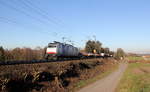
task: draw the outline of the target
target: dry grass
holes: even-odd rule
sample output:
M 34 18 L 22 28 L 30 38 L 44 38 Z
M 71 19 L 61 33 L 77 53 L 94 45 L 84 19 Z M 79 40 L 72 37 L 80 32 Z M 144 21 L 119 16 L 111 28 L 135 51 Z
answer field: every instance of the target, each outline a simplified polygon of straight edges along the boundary
M 30 91 L 35 92 L 56 92 L 71 91 L 75 86 L 75 84 L 82 80 L 86 80 L 93 77 L 101 74 L 115 66 L 117 64 L 115 64 L 113 59 L 90 59 L 86 60 L 78 60 L 63 62 L 42 63 L 36 64 L 29 64 L 17 65 L 13 65 L 1 66 L 0 69 L 0 88 L 1 92 L 3 90 L 11 92 L 16 91 L 16 90 L 20 92 L 26 92 Z

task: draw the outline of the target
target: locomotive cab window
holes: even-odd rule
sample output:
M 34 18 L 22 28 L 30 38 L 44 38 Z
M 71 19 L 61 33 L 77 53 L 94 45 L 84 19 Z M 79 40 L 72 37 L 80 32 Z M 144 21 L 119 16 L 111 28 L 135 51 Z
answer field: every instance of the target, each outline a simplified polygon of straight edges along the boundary
M 49 47 L 53 47 L 53 48 L 58 46 L 47 46 Z

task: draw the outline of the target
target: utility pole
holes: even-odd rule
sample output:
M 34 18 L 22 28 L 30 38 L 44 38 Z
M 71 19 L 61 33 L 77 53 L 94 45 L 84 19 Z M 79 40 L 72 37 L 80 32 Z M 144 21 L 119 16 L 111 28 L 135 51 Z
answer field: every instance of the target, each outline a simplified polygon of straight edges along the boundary
M 64 44 L 64 40 L 67 38 L 63 37 L 62 38 Z
M 96 43 L 96 36 L 94 34 L 93 37 Z

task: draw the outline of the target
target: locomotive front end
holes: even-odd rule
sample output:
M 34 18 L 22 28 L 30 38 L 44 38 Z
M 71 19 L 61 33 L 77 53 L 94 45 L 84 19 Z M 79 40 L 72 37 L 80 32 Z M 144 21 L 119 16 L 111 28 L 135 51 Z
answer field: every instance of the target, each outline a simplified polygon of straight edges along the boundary
M 51 58 L 57 57 L 57 44 L 51 43 L 49 43 L 47 48 L 46 51 L 46 58 L 45 56 L 46 59 Z

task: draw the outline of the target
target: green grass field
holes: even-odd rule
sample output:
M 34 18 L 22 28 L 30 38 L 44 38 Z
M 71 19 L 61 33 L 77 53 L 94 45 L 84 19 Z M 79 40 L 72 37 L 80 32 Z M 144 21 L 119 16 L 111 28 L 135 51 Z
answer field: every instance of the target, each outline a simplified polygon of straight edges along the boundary
M 130 56 L 128 57 L 127 58 L 127 59 L 133 61 L 137 61 L 144 60 L 144 58 L 142 57 L 134 56 Z
M 128 67 L 128 68 L 124 74 L 124 75 L 119 84 L 117 90 L 116 88 L 116 92 L 150 92 L 150 62 L 149 64 L 147 63 L 130 63 Z

